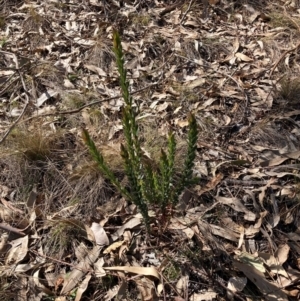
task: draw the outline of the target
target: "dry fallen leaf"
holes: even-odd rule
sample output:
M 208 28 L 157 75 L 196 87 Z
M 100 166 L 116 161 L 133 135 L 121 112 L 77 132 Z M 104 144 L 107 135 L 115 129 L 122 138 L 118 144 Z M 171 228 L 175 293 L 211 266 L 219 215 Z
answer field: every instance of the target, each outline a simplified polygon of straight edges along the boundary
M 188 292 L 188 286 L 189 276 L 187 275 L 183 275 L 185 276 L 181 276 L 181 278 L 177 281 L 176 285 L 176 289 L 179 294 L 183 296 L 185 296 Z
M 247 209 L 241 202 L 239 199 L 232 197 L 233 198 L 219 197 L 220 196 L 216 197 L 216 200 L 225 205 L 231 206 L 230 207 L 234 210 L 240 212 L 245 212 L 244 219 L 250 221 L 255 221 L 256 219 L 256 214 Z
M 141 299 L 147 301 L 158 301 L 159 299 L 155 285 L 154 281 L 152 281 L 148 278 L 144 277 L 140 278 L 136 278 L 135 282 L 139 291 L 141 295 Z
M 92 223 L 91 229 L 93 233 L 95 238 L 95 243 L 96 241 L 97 245 L 101 245 L 102 246 L 107 245 L 109 244 L 109 240 L 105 231 L 103 227 L 97 223 Z
M 241 291 L 243 290 L 246 285 L 247 281 L 247 278 L 243 277 L 231 277 L 228 282 L 228 288 L 234 292 Z
M 279 246 L 274 255 L 277 259 L 279 264 L 283 265 L 281 264 L 285 263 L 288 258 L 289 253 L 290 249 L 289 245 L 285 244 Z
M 119 298 L 123 300 L 123 297 L 125 297 L 127 290 L 127 284 L 128 286 L 127 280 L 122 277 L 121 284 L 115 286 L 110 289 L 106 294 L 104 298 L 104 301 L 108 301 L 112 300 L 116 295 L 119 300 Z
M 253 266 L 235 261 L 234 263 L 233 263 L 236 268 L 243 272 L 248 279 L 257 286 L 257 287 L 265 297 L 267 301 L 288 301 L 288 299 L 285 293 L 278 287 L 273 283 L 271 283 L 267 281 L 263 273 L 261 272 Z
M 190 296 L 189 301 L 212 301 L 216 298 L 218 294 L 216 292 L 212 291 L 206 291 L 208 292 L 198 293 L 194 293 L 194 294 Z
M 99 255 L 101 250 L 101 246 L 95 246 L 94 248 L 90 250 L 84 260 L 80 262 L 76 265 L 74 267 L 70 274 L 65 281 L 62 289 L 60 293 L 63 295 L 71 291 L 87 273 L 91 272 L 91 268 L 94 263 L 97 259 Z
M 7 254 L 6 255 L 5 263 L 8 265 L 11 265 L 16 264 L 23 260 L 27 255 L 28 251 L 28 248 L 29 236 L 27 235 L 21 238 L 17 239 L 16 239 L 10 242 L 11 247 Z
M 90 280 L 92 276 L 91 274 L 88 274 L 79 286 L 77 290 L 75 300 L 73 301 L 80 301 L 83 293 L 85 292 L 88 286 Z
M 102 268 L 105 270 L 122 271 L 123 271 L 140 275 L 148 276 L 152 276 L 158 279 L 160 279 L 160 277 L 157 271 L 154 267 L 143 267 L 121 266 L 115 266 L 113 267 L 106 267 Z
M 135 217 L 131 219 L 117 230 L 112 236 L 113 241 L 117 240 L 123 234 L 126 229 L 131 229 L 141 224 L 141 219 L 136 217 Z
M 103 254 L 108 254 L 115 251 L 122 246 L 125 241 L 118 241 L 116 242 L 115 242 L 108 247 L 103 251 Z

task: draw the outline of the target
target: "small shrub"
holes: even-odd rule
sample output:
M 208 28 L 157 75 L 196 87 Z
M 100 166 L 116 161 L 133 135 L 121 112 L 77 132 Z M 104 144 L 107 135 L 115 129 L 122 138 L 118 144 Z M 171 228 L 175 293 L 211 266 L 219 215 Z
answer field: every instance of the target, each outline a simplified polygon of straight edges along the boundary
M 83 130 L 83 138 L 88 147 L 93 158 L 97 163 L 100 170 L 111 182 L 119 191 L 124 197 L 136 204 L 142 215 L 149 230 L 149 220 L 148 209 L 150 204 L 158 205 L 164 218 L 167 214 L 167 210 L 173 207 L 178 203 L 180 194 L 183 192 L 184 188 L 194 183 L 192 172 L 196 151 L 196 146 L 198 134 L 197 126 L 195 118 L 192 114 L 189 117 L 189 128 L 187 141 L 188 145 L 182 173 L 176 177 L 174 168 L 176 147 L 176 143 L 174 133 L 170 133 L 168 139 L 167 151 L 162 149 L 159 161 L 156 168 L 144 158 L 140 139 L 138 135 L 138 125 L 136 120 L 137 114 L 134 103 L 129 91 L 129 85 L 124 67 L 124 59 L 119 35 L 115 31 L 114 36 L 114 49 L 118 70 L 120 77 L 120 84 L 125 105 L 123 109 L 122 121 L 126 145 L 121 145 L 121 155 L 123 159 L 126 174 L 128 178 L 129 188 L 122 186 L 117 178 L 105 161 L 101 152 L 99 152 L 89 134 L 86 130 Z

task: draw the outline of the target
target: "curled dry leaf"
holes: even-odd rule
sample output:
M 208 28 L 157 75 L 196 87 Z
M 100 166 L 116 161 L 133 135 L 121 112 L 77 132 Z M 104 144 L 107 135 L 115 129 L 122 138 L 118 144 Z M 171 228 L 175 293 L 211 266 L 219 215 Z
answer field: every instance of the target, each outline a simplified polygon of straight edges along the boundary
M 28 243 L 29 239 L 28 234 L 27 236 L 14 240 L 10 242 L 11 246 L 11 248 L 7 254 L 6 253 L 6 258 L 5 262 L 10 265 L 19 263 L 21 261 L 25 258 L 28 252 Z
M 216 292 L 212 291 L 206 291 L 208 292 L 200 293 L 194 293 L 189 299 L 189 301 L 212 301 L 216 298 L 218 294 Z
M 48 288 L 41 283 L 40 280 L 40 279 L 44 276 L 40 275 L 41 270 L 39 268 L 33 275 L 34 284 L 35 284 L 38 289 L 39 290 L 48 295 L 52 296 L 53 294 L 53 292 Z
M 255 256 L 246 252 L 235 251 L 237 259 L 241 261 L 242 262 L 247 263 L 247 264 L 252 266 L 259 271 L 263 273 L 267 270 L 265 269 L 264 265 L 264 260 L 257 256 Z
M 76 287 L 79 282 L 84 276 L 86 274 L 91 271 L 91 268 L 94 263 L 97 259 L 99 255 L 101 250 L 101 246 L 96 246 L 91 250 L 90 250 L 84 259 L 75 266 L 74 267 L 67 279 L 66 278 L 61 292 L 62 296 L 63 295 L 69 292 L 75 287 Z
M 116 266 L 114 267 L 105 267 L 102 269 L 106 270 L 119 271 L 123 271 L 135 274 L 147 276 L 152 276 L 160 280 L 160 276 L 157 271 L 154 267 L 141 267 L 123 266 Z
M 113 241 L 117 240 L 123 234 L 126 229 L 131 229 L 141 224 L 141 219 L 136 217 L 135 217 L 131 219 L 117 230 L 112 236 Z
M 240 235 L 228 228 L 225 229 L 221 227 L 218 225 L 210 224 L 211 230 L 214 235 L 219 235 L 217 236 L 223 237 L 234 242 L 238 242 L 240 237 Z
M 189 276 L 187 275 L 182 276 L 177 282 L 176 285 L 176 289 L 178 293 L 179 294 L 183 296 L 184 296 L 186 292 L 187 294 L 188 286 Z
M 15 218 L 14 213 L 11 209 L 7 208 L 2 205 L 0 205 L 0 217 L 2 221 L 6 222 L 10 222 L 14 221 Z
M 104 262 L 104 258 L 102 257 L 100 258 L 95 262 L 94 267 L 95 276 L 99 278 L 100 277 L 102 277 L 106 275 L 106 273 L 103 268 Z
M 106 233 L 104 229 L 100 224 L 93 222 L 91 228 L 90 228 L 92 231 L 94 235 L 96 244 L 99 245 L 103 245 L 101 246 L 107 245 L 109 244 L 109 240 Z
M 250 221 L 255 221 L 256 219 L 256 214 L 247 209 L 241 202 L 238 198 L 232 197 L 222 197 L 218 196 L 217 198 L 216 196 L 216 200 L 225 205 L 227 205 L 231 207 L 234 210 L 238 212 L 245 212 L 244 219 Z
M 228 283 L 227 287 L 232 291 L 234 292 L 241 291 L 243 290 L 247 283 L 247 278 L 243 277 L 231 277 L 228 282 Z
M 135 282 L 140 293 L 143 301 L 158 301 L 159 299 L 157 293 L 156 286 L 155 288 L 155 283 L 148 278 L 144 277 L 140 278 L 135 279 Z
M 124 241 L 117 241 L 119 242 L 115 242 L 108 247 L 103 251 L 103 254 L 108 254 L 115 251 L 123 245 Z
M 241 60 L 247 62 L 253 61 L 251 58 L 241 53 L 237 52 L 236 54 L 235 52 L 235 56 Z
M 88 286 L 90 280 L 92 276 L 91 274 L 88 274 L 82 282 L 78 288 L 77 293 L 76 291 L 76 296 L 74 301 L 80 301 L 83 293 L 85 292 Z
M 258 256 L 263 259 L 265 264 L 269 267 L 270 271 L 273 275 L 282 275 L 288 278 L 288 275 L 284 268 L 278 263 L 278 259 L 274 256 L 270 254 L 266 253 L 258 253 Z
M 121 284 L 117 285 L 113 287 L 108 291 L 107 292 L 104 298 L 104 301 L 108 301 L 113 300 L 115 296 L 116 296 L 121 299 L 124 295 L 125 297 L 127 287 L 127 283 L 126 279 L 123 279 L 122 277 Z
M 285 244 L 280 246 L 279 246 L 275 253 L 275 257 L 277 258 L 279 264 L 281 264 L 285 263 L 288 257 L 288 256 L 290 249 L 289 245 Z
M 257 286 L 257 287 L 265 297 L 267 301 L 288 301 L 287 295 L 274 283 L 269 282 L 265 277 L 263 273 L 253 266 L 235 261 L 234 266 L 238 269 L 243 272 L 248 279 Z
M 180 230 L 185 234 L 188 239 L 191 239 L 194 235 L 194 231 L 190 228 L 181 223 L 176 219 L 172 218 L 168 227 L 168 229 L 173 230 L 171 229 Z

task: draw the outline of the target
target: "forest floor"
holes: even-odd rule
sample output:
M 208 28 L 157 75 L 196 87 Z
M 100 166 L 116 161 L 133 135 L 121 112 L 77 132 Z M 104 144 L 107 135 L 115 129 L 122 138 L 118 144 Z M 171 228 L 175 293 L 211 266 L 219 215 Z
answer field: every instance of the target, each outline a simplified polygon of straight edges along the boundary
M 0 0 L 0 287 L 0 300 L 76 300 L 168 300 L 181 301 L 220 300 L 300 300 L 300 181 L 300 7 L 298 1 L 264 0 L 211 0 L 207 1 L 185 0 L 138 0 L 132 1 L 68 0 L 34 1 Z M 173 131 L 177 140 L 176 171 L 180 172 L 184 160 L 189 112 L 193 113 L 197 121 L 199 133 L 194 171 L 200 182 L 185 191 L 167 223 L 161 224 L 160 213 L 151 214 L 151 232 L 147 237 L 141 216 L 135 205 L 123 199 L 97 169 L 82 138 L 82 128 L 87 129 L 110 167 L 120 181 L 126 185 L 126 179 L 119 147 L 124 140 L 121 121 L 123 102 L 113 50 L 113 30 L 120 33 L 130 88 L 138 113 L 139 133 L 146 159 L 156 164 L 162 149 L 166 148 L 168 132 Z

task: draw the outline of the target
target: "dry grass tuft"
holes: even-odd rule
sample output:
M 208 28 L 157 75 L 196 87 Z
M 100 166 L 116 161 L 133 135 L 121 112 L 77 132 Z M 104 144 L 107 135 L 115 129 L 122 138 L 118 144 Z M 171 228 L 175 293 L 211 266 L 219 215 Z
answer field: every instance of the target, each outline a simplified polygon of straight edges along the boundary
M 148 26 L 151 20 L 151 19 L 150 15 L 144 14 L 139 14 L 135 13 L 130 16 L 130 18 L 132 23 L 136 28 L 140 29 L 146 26 Z
M 46 243 L 45 248 L 47 251 L 47 253 L 54 257 L 61 258 L 71 253 L 72 255 L 74 252 L 74 248 L 79 245 L 79 241 L 86 237 L 86 232 L 83 224 L 82 224 L 76 220 L 68 219 L 59 219 L 52 224 L 50 231 L 47 235 Z
M 87 102 L 87 98 L 83 95 L 78 93 L 72 92 L 68 93 L 65 93 L 62 100 L 62 105 L 64 106 L 68 109 L 77 109 L 86 104 Z
M 86 59 L 87 63 L 98 67 L 103 69 L 109 75 L 112 69 L 112 64 L 114 64 L 114 55 L 112 49 L 112 42 L 111 40 L 106 38 L 105 29 L 104 27 L 101 27 L 97 33 L 95 37 L 95 41 L 96 41 L 95 45 L 91 48 L 91 50 L 87 52 Z
M 0 147 L 0 165 L 5 172 L 0 175 L 1 183 L 10 187 L 17 187 L 15 196 L 16 200 L 19 198 L 23 199 L 27 197 L 31 190 L 35 186 L 43 190 L 47 195 L 47 191 L 51 191 L 50 203 L 56 192 L 61 194 L 63 189 L 62 185 L 66 185 L 63 180 L 62 171 L 69 159 L 63 152 L 73 148 L 71 136 L 65 135 L 62 131 L 56 132 L 44 129 L 40 124 L 30 125 L 29 129 L 24 127 L 16 127 L 8 137 L 4 144 Z M 43 207 L 51 207 L 53 204 L 43 204 Z
M 300 94 L 300 78 L 296 78 L 292 79 L 292 78 L 287 77 L 280 81 L 281 86 L 279 90 L 279 95 L 283 100 L 286 103 L 297 105 L 299 104 Z
M 55 86 L 56 87 L 62 86 L 62 84 L 64 80 L 65 74 L 63 69 L 60 69 L 49 62 L 44 61 L 32 67 L 31 67 L 29 71 L 29 72 L 37 81 L 37 83 L 51 87 Z
M 272 27 L 276 28 L 277 27 L 283 27 L 289 30 L 299 30 L 300 26 L 300 18 L 294 17 L 295 16 L 291 17 L 288 14 L 277 11 L 272 11 L 269 15 L 270 19 L 270 23 Z
M 33 161 L 38 162 L 46 161 L 48 159 L 52 157 L 56 157 L 56 154 L 60 147 L 61 133 L 59 132 L 47 132 L 43 130 L 38 127 L 32 129 L 31 131 L 29 130 L 16 127 L 11 133 L 4 145 L 5 149 L 5 153 L 10 153 L 10 155 L 16 155 L 20 157 L 25 160 L 33 162 Z
M 92 162 L 85 162 L 76 167 L 69 176 L 68 181 L 69 184 L 72 188 L 69 195 L 68 200 L 68 205 L 78 205 L 78 211 L 86 215 L 92 216 L 97 216 L 95 209 L 99 206 L 106 202 L 111 196 L 113 192 L 112 188 L 107 184 L 96 165 Z
M 2 184 L 14 190 L 14 199 L 17 201 L 26 199 L 34 187 L 43 192 L 42 202 L 38 205 L 44 212 L 56 212 L 67 206 L 76 205 L 76 213 L 84 215 L 94 215 L 95 209 L 112 196 L 113 192 L 112 187 L 108 185 L 94 163 L 89 162 L 86 158 L 86 150 L 82 151 L 80 144 L 77 140 L 76 136 L 66 130 L 62 130 L 55 132 L 48 127 L 42 125 L 37 123 L 16 127 L 10 134 L 4 144 L 0 146 L 0 166 L 4 172 L 0 174 L 0 180 Z M 107 160 L 115 172 L 122 177 L 124 173 L 119 150 L 112 147 L 106 146 L 102 148 Z M 95 109 L 95 114 L 90 114 L 90 125 L 98 126 L 101 122 Z

